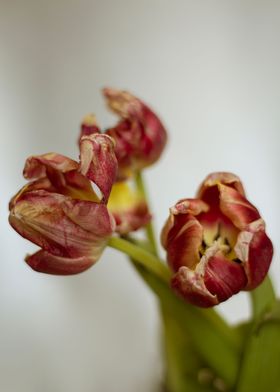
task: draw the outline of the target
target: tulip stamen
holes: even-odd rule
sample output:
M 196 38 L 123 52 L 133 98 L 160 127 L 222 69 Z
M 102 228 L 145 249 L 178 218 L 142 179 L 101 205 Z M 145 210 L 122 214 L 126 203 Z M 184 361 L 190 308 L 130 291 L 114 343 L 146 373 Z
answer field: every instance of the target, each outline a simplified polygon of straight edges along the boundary
M 199 251 L 199 254 L 200 258 L 204 255 L 206 251 L 209 246 L 203 238 L 201 244 Z
M 219 222 L 218 225 L 217 232 L 213 240 L 213 242 L 220 239 L 221 235 L 221 225 Z

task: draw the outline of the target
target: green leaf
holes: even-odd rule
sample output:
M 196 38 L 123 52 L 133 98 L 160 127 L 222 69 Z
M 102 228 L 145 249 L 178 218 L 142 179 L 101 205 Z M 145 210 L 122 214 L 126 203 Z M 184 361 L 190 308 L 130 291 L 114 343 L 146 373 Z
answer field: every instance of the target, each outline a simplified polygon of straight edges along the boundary
M 187 391 L 204 392 L 213 392 L 214 390 L 212 386 L 215 376 L 197 353 L 193 345 L 190 337 L 170 312 L 165 307 L 163 303 L 160 308 L 161 309 L 163 333 L 163 343 L 166 361 L 166 378 L 165 382 L 166 390 L 172 392 L 183 392 Z
M 201 358 L 214 372 L 219 377 L 223 380 L 228 387 L 232 387 L 235 383 L 238 371 L 238 367 L 240 358 L 240 337 L 238 331 L 228 326 L 222 318 L 213 309 L 203 309 L 197 308 L 183 301 L 172 292 L 167 284 L 138 264 L 134 264 L 137 270 L 145 281 L 158 296 L 161 302 L 168 311 L 177 321 L 185 332 L 186 336 L 189 336 L 195 350 Z
M 261 285 L 254 290 L 250 292 L 251 302 L 252 305 L 253 321 L 258 322 L 258 320 L 262 315 L 265 311 L 269 310 L 274 304 L 275 300 L 275 295 L 273 287 L 271 281 L 268 276 L 266 278 Z
M 246 342 L 237 385 L 237 392 L 264 392 L 262 391 L 276 392 L 280 392 L 280 303 L 276 301 L 271 283 L 268 277 L 260 287 L 251 293 L 253 313 L 253 323 Z

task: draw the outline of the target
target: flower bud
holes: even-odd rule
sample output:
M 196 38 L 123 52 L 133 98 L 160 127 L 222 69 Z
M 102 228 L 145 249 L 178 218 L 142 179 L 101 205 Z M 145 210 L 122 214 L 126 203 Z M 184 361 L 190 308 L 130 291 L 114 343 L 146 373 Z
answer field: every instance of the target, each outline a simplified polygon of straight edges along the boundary
M 123 235 L 128 233 L 132 231 L 135 231 L 144 226 L 151 220 L 151 215 L 149 212 L 148 207 L 146 202 L 141 195 L 137 190 L 132 188 L 132 184 L 128 181 L 123 182 L 119 182 L 115 183 L 112 189 L 108 203 L 108 207 L 109 211 L 113 214 L 116 222 L 116 231 Z
M 126 91 L 122 91 L 109 88 L 105 88 L 103 92 L 109 108 L 121 118 L 116 126 L 111 128 L 105 132 L 116 141 L 116 154 L 119 166 L 118 175 L 118 179 L 124 179 L 131 176 L 134 172 L 142 169 L 152 164 L 158 160 L 165 146 L 167 137 L 166 131 L 162 123 L 152 110 L 147 106 L 143 102 Z
M 54 274 L 73 274 L 81 272 L 93 265 L 99 258 L 109 238 L 115 230 L 115 220 L 106 205 L 116 174 L 117 164 L 113 148 L 114 144 L 112 139 L 106 135 L 92 134 L 88 136 L 83 136 L 80 141 L 81 149 L 80 163 L 74 161 L 61 155 L 52 153 L 28 158 L 24 170 L 24 177 L 32 181 L 20 190 L 10 203 L 10 223 L 19 234 L 41 247 L 42 249 L 33 255 L 26 258 L 26 262 L 36 271 Z M 98 189 L 93 189 L 91 180 Z
M 189 302 L 202 307 L 209 307 L 224 301 L 241 290 L 250 290 L 258 286 L 266 276 L 270 265 L 273 253 L 272 243 L 265 232 L 265 225 L 257 209 L 246 199 L 243 187 L 238 177 L 230 173 L 213 173 L 207 177 L 198 190 L 197 199 L 183 199 L 170 209 L 170 216 L 165 225 L 162 232 L 162 243 L 167 251 L 168 262 L 174 273 L 172 285 L 175 291 Z
M 30 256 L 26 256 L 26 261 L 34 270 L 46 273 L 64 275 L 79 273 L 87 269 L 97 261 L 114 229 L 114 222 L 105 205 L 83 200 L 76 200 L 60 194 L 48 192 L 44 190 L 38 190 L 36 191 L 26 191 L 15 203 L 11 211 L 9 219 L 10 223 L 17 232 L 25 238 L 40 246 L 43 249 Z

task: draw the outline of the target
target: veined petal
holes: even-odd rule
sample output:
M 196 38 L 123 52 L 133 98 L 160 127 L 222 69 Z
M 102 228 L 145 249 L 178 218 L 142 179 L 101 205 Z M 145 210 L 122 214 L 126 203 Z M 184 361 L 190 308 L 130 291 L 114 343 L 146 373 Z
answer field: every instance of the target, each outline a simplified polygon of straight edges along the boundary
M 29 179 L 34 178 L 44 179 L 45 183 L 47 178 L 52 186 L 53 187 L 52 192 L 60 193 L 64 195 L 85 200 L 98 201 L 98 199 L 93 191 L 90 181 L 80 173 L 77 170 L 79 166 L 77 162 L 62 155 L 53 153 L 51 153 L 38 156 L 33 156 L 27 159 L 24 170 L 24 176 Z M 41 189 L 49 190 L 50 190 L 50 187 L 46 188 L 43 185 Z M 36 189 L 40 189 L 38 185 Z
M 114 150 L 114 140 L 107 135 L 95 133 L 97 134 L 91 134 L 87 136 L 83 136 L 80 140 L 80 166 L 79 171 L 85 176 L 98 186 L 98 187 L 102 193 L 104 203 L 107 202 L 111 189 L 116 177 L 117 169 L 117 162 Z
M 242 262 L 248 281 L 246 288 L 248 290 L 254 289 L 256 287 L 262 282 L 266 275 L 270 266 L 273 254 L 273 247 L 271 242 L 265 232 L 265 225 L 263 220 L 260 219 L 249 224 L 245 230 L 240 232 L 234 249 L 238 259 Z
M 178 202 L 175 206 L 170 209 L 170 215 L 162 231 L 161 238 L 162 245 L 164 246 L 167 251 L 167 256 L 168 262 L 171 268 L 176 271 L 182 266 L 187 266 L 190 268 L 194 268 L 199 261 L 200 257 L 200 249 L 202 245 L 203 235 L 203 228 L 194 215 L 198 215 L 202 212 L 208 210 L 208 206 L 204 202 L 197 199 L 185 199 Z
M 63 211 L 68 218 L 77 225 L 83 229 L 96 236 L 96 239 L 100 238 L 101 239 L 108 238 L 115 230 L 116 225 L 114 219 L 112 215 L 108 210 L 107 206 L 103 204 L 95 203 L 88 201 L 79 200 L 71 199 L 67 199 L 62 205 Z
M 132 231 L 138 230 L 140 228 L 144 226 L 149 222 L 151 218 L 151 214 L 149 212 L 148 207 L 145 201 L 142 197 L 137 190 L 132 189 L 128 182 L 117 182 L 113 186 L 108 203 L 108 209 L 113 215 L 115 219 L 117 226 L 116 231 L 122 234 L 126 234 Z
M 14 207 L 15 205 L 20 199 L 23 195 L 29 192 L 39 190 L 44 190 L 50 192 L 54 192 L 56 191 L 47 177 L 42 177 L 44 178 L 40 178 L 37 180 L 30 182 L 20 189 L 20 191 L 10 200 L 9 207 L 10 212 Z
M 86 200 L 96 202 L 100 202 L 99 198 L 93 189 L 91 181 L 87 178 L 77 171 L 71 171 L 64 174 L 65 186 L 58 189 L 62 194 L 72 197 L 73 199 Z
M 199 214 L 207 212 L 209 210 L 209 206 L 203 201 L 199 199 L 194 199 L 188 198 L 190 199 L 184 199 L 180 200 L 176 203 L 174 207 L 172 207 L 171 206 L 170 213 L 174 215 L 185 214 L 191 214 L 195 216 L 199 215 Z
M 90 257 L 83 256 L 75 258 L 56 256 L 44 250 L 41 250 L 32 255 L 28 255 L 25 259 L 26 263 L 35 271 L 49 274 L 60 275 L 69 275 L 81 273 L 89 268 L 97 261 Z
M 208 307 L 213 306 L 221 302 L 226 300 L 238 292 L 246 287 L 247 279 L 243 269 L 239 264 L 228 260 L 223 254 L 220 249 L 220 245 L 217 241 L 208 249 L 194 270 L 192 270 L 187 267 L 181 267 L 172 280 L 172 286 L 176 292 L 189 302 L 195 305 L 203 307 Z
M 234 189 L 224 185 L 219 184 L 220 204 L 220 208 L 224 215 L 228 217 L 232 222 L 239 230 L 243 230 L 248 224 L 256 220 L 260 219 L 260 215 L 257 209 L 242 195 Z
M 70 198 L 59 194 L 46 192 L 41 190 L 25 193 L 12 209 L 9 218 L 11 224 L 18 233 L 41 247 L 46 251 L 56 256 L 75 258 L 88 256 L 97 261 L 107 241 L 114 229 L 114 224 L 111 216 L 107 211 L 106 206 L 101 204 L 85 201 L 73 200 Z
M 217 296 L 212 294 L 207 288 L 204 283 L 203 276 L 199 273 L 187 267 L 183 266 L 178 271 L 174 276 L 171 281 L 171 285 L 173 289 L 178 295 L 182 297 L 188 302 L 194 305 L 202 307 L 211 307 L 219 303 Z
M 194 217 L 189 214 L 185 215 L 180 215 L 175 218 L 175 223 L 172 229 L 171 229 L 167 238 L 167 248 L 168 255 L 167 259 L 169 264 L 173 271 L 177 271 L 181 266 L 187 266 L 190 268 L 194 268 L 199 261 L 200 257 L 200 249 L 202 245 L 203 233 L 203 229 L 199 222 Z
M 223 302 L 246 287 L 247 279 L 244 271 L 241 265 L 234 261 L 229 260 L 220 252 L 208 260 L 207 266 L 205 270 L 205 276 L 204 278 L 205 284 L 209 291 L 216 294 L 219 302 Z
M 217 186 L 220 184 L 226 185 L 234 189 L 242 195 L 243 195 L 244 197 L 245 193 L 242 183 L 238 176 L 234 175 L 233 173 L 225 172 L 216 172 L 209 175 L 208 175 L 204 181 L 203 181 L 198 190 L 197 195 L 198 198 L 204 199 L 204 194 L 207 189 L 210 188 Z
M 69 171 L 78 169 L 78 163 L 75 161 L 67 157 L 60 154 L 52 153 L 48 153 L 42 155 L 36 156 L 32 156 L 27 159 L 24 167 L 23 174 L 26 179 L 32 179 L 46 177 L 48 169 L 53 169 L 58 172 L 63 173 L 69 172 Z
M 117 114 L 122 118 L 129 118 L 132 116 L 139 117 L 143 117 L 142 108 L 143 103 L 137 98 L 128 92 L 127 91 L 110 88 L 104 88 L 102 92 L 107 101 L 107 105 L 113 112 Z

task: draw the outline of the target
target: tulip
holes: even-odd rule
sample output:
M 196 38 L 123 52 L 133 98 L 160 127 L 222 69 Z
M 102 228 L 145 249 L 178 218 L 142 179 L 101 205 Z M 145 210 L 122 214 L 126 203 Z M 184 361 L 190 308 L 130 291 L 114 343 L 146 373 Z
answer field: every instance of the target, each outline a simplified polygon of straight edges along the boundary
M 208 307 L 216 305 L 242 290 L 251 290 L 257 287 L 264 279 L 269 269 L 273 253 L 272 243 L 265 232 L 265 224 L 258 211 L 246 198 L 243 187 L 238 177 L 230 173 L 213 173 L 208 176 L 198 190 L 197 198 L 180 200 L 175 206 L 170 209 L 170 215 L 162 231 L 161 240 L 164 247 L 167 251 L 168 264 L 174 273 L 171 285 L 176 292 L 187 301 L 197 306 Z
M 133 189 L 133 183 L 129 180 L 123 180 L 115 183 L 109 196 L 108 207 L 109 211 L 113 214 L 116 224 L 116 232 L 122 235 L 128 234 L 132 231 L 135 231 L 148 224 L 151 219 L 151 215 L 148 209 L 146 201 L 137 189 Z M 94 115 L 90 114 L 85 116 L 81 123 L 79 142 L 85 135 L 89 136 L 89 135 L 101 132 Z M 84 145 L 82 149 L 86 148 Z
M 114 152 L 114 142 L 108 135 L 90 134 L 81 138 L 80 143 L 81 154 L 79 163 L 64 156 L 52 153 L 28 158 L 24 170 L 24 177 L 31 181 L 10 201 L 10 223 L 19 234 L 41 247 L 42 249 L 32 255 L 26 257 L 27 264 L 36 271 L 53 274 L 65 275 L 79 273 L 89 268 L 98 260 L 109 238 L 115 230 L 115 221 L 106 204 L 116 176 L 117 164 Z
M 116 225 L 116 231 L 122 235 L 127 234 L 130 232 L 135 231 L 144 226 L 148 224 L 151 219 L 151 215 L 148 209 L 147 203 L 141 194 L 137 190 L 133 189 L 132 184 L 128 181 L 124 181 L 115 183 L 112 189 L 108 203 L 108 208 L 113 215 L 115 219 Z
M 116 154 L 119 166 L 118 175 L 118 179 L 124 179 L 130 177 L 134 173 L 152 164 L 158 160 L 165 146 L 167 137 L 166 131 L 162 123 L 152 110 L 144 103 L 136 97 L 125 91 L 116 90 L 111 88 L 105 88 L 103 92 L 109 108 L 121 118 L 116 126 L 111 128 L 105 132 L 116 141 Z

